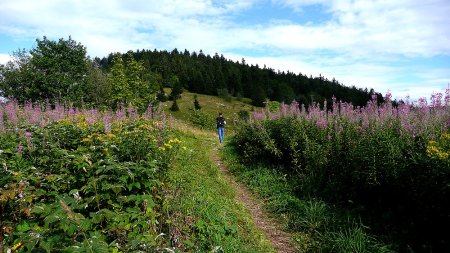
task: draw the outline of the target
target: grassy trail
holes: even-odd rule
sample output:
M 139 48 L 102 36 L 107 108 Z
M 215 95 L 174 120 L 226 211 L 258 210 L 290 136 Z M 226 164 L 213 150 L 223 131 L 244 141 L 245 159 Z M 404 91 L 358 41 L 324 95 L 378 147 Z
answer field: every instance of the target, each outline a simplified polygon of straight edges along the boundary
M 263 204 L 261 200 L 256 197 L 242 184 L 236 181 L 234 177 L 217 154 L 217 149 L 213 149 L 211 153 L 211 158 L 217 165 L 227 181 L 236 189 L 236 199 L 244 205 L 247 210 L 249 210 L 251 216 L 257 228 L 263 232 L 272 245 L 276 252 L 289 253 L 297 252 L 291 242 L 292 235 L 281 230 L 279 224 L 268 216 L 263 210 Z
M 173 227 L 170 231 L 170 235 L 173 245 L 186 251 L 203 252 L 295 252 L 294 248 L 289 244 L 290 236 L 279 229 L 275 222 L 267 217 L 262 211 L 261 202 L 254 198 L 246 188 L 235 181 L 220 159 L 217 152 L 218 140 L 213 132 L 202 131 L 176 122 L 176 126 L 179 130 L 185 149 L 180 156 L 178 161 L 169 173 L 173 184 L 173 196 L 169 201 L 169 207 Z

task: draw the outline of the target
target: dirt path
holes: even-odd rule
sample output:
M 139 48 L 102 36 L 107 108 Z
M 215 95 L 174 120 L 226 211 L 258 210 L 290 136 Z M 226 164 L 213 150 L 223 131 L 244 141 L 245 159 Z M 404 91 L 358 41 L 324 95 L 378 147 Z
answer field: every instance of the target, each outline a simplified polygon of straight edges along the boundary
M 227 181 L 229 181 L 236 190 L 238 199 L 250 212 L 251 216 L 254 221 L 256 226 L 262 231 L 263 231 L 277 252 L 282 253 L 292 253 L 297 252 L 294 246 L 290 243 L 291 235 L 285 232 L 280 229 L 278 224 L 272 219 L 267 216 L 263 211 L 262 202 L 254 197 L 252 193 L 243 185 L 237 182 L 234 177 L 223 163 L 219 157 L 215 147 L 210 154 L 211 158 L 215 163 L 219 167 Z

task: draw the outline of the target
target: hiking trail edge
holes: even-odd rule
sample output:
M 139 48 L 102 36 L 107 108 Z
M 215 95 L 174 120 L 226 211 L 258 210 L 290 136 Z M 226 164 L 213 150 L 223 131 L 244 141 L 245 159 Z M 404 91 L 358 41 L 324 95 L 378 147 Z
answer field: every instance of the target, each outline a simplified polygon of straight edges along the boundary
M 210 154 L 211 158 L 223 174 L 225 179 L 236 189 L 236 197 L 250 212 L 250 214 L 255 224 L 266 236 L 275 250 L 280 253 L 293 253 L 297 252 L 296 248 L 291 242 L 292 235 L 281 230 L 279 224 L 268 216 L 264 211 L 262 207 L 263 203 L 255 197 L 253 195 L 246 187 L 237 181 L 223 162 L 218 155 L 217 148 L 213 148 Z

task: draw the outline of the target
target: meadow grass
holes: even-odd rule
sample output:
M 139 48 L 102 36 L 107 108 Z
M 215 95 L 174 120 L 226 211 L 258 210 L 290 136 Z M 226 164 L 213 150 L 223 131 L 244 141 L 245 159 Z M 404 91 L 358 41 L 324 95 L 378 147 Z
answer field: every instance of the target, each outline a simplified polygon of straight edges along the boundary
M 169 212 L 173 226 L 172 233 L 177 234 L 181 249 L 191 252 L 274 252 L 268 241 L 254 225 L 249 213 L 242 204 L 237 202 L 235 190 L 224 178 L 218 168 L 209 158 L 209 153 L 218 143 L 213 133 L 193 129 L 189 130 L 185 127 L 180 134 L 185 149 L 173 165 L 169 172 L 173 197 L 168 200 Z
M 201 107 L 200 111 L 214 118 L 217 117 L 218 113 L 222 112 L 227 121 L 227 125 L 226 127 L 228 131 L 233 132 L 237 123 L 241 120 L 239 116 L 239 111 L 245 111 L 249 112 L 255 110 L 256 107 L 252 106 L 248 100 L 244 98 L 240 102 L 236 97 L 232 97 L 231 101 L 226 101 L 225 99 L 215 96 L 200 94 L 196 94 L 185 91 L 181 94 L 181 98 L 176 101 L 180 110 L 174 112 L 169 110 L 173 102 L 169 101 L 162 103 L 162 108 L 166 113 L 186 122 L 189 122 L 189 118 L 194 107 L 194 96 L 196 95 Z M 165 93 L 170 94 L 170 89 L 165 89 Z

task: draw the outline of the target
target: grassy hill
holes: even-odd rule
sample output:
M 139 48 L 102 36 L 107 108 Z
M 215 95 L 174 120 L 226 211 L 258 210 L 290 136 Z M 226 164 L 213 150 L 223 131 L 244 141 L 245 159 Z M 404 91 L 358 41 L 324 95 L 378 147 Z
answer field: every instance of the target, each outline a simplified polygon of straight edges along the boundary
M 241 114 L 250 113 L 250 112 L 259 108 L 250 104 L 251 100 L 247 98 L 239 99 L 233 97 L 228 101 L 220 97 L 216 96 L 207 95 L 192 93 L 185 91 L 181 94 L 181 98 L 176 101 L 180 110 L 175 112 L 170 110 L 173 101 L 164 102 L 162 106 L 164 111 L 169 115 L 171 115 L 177 119 L 192 123 L 192 117 L 194 109 L 194 96 L 196 95 L 201 107 L 200 112 L 208 118 L 204 120 L 214 120 L 217 116 L 219 112 L 222 112 L 227 121 L 227 129 L 233 131 L 238 121 L 242 120 Z M 165 89 L 166 94 L 170 94 L 170 89 Z

